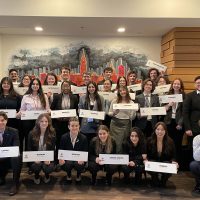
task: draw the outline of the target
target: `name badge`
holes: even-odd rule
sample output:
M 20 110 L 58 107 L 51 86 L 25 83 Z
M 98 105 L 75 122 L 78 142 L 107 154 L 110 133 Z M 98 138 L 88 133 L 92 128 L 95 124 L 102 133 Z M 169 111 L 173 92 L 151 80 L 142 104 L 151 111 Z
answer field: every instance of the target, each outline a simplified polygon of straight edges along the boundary
M 141 83 L 140 84 L 136 84 L 128 86 L 127 87 L 129 90 L 136 91 L 142 90 L 142 86 Z
M 102 95 L 104 99 L 110 101 L 111 101 L 115 98 L 116 98 L 117 95 L 115 93 L 109 92 L 98 92 L 98 93 L 101 97 Z
M 159 96 L 159 102 L 162 103 L 178 102 L 183 102 L 183 99 L 182 94 L 176 94 L 174 95 L 167 95 Z
M 148 161 L 146 162 L 145 163 L 145 171 L 151 171 L 155 172 L 168 173 L 177 174 L 177 168 L 176 164 L 171 163 L 155 162 Z
M 163 71 L 165 72 L 167 68 L 166 66 L 151 60 L 148 60 L 146 64 L 146 66 L 150 67 L 151 68 L 155 68 L 159 70 L 160 72 Z
M 164 107 L 149 107 L 145 108 L 140 108 L 140 112 L 141 116 L 156 115 L 166 115 L 166 108 Z
M 87 88 L 86 86 L 76 87 L 78 86 L 71 85 L 71 90 L 73 94 L 86 94 Z
M 100 159 L 102 164 L 110 164 L 123 165 L 127 165 L 129 162 L 129 155 L 119 154 L 99 154 L 99 159 Z
M 23 95 L 27 92 L 28 88 L 29 87 L 18 87 L 18 85 L 13 85 L 14 86 L 14 90 L 20 95 Z
M 44 93 L 48 93 L 49 92 L 59 94 L 61 93 L 61 86 L 59 85 L 43 85 L 42 88 Z
M 24 151 L 23 154 L 23 162 L 30 162 L 45 161 L 54 161 L 54 151 Z
M 103 111 L 96 111 L 88 110 L 80 109 L 79 113 L 79 117 L 87 118 L 91 118 L 95 119 L 104 120 L 105 116 L 105 112 Z
M 168 85 L 164 85 L 156 86 L 154 92 L 152 94 L 166 93 L 169 92 L 171 85 L 172 84 L 166 84 Z
M 12 146 L 8 147 L 0 147 L 0 158 L 5 158 L 14 157 L 18 157 L 19 155 L 19 146 Z
M 117 109 L 130 110 L 138 110 L 139 108 L 138 104 L 136 103 L 126 104 L 121 103 L 117 104 L 113 104 L 113 109 Z
M 88 160 L 88 152 L 81 151 L 77 151 L 63 150 L 59 150 L 58 153 L 58 159 L 62 160 L 75 161 L 83 161 L 87 162 Z
M 14 109 L 0 109 L 0 111 L 1 111 L 5 112 L 9 119 L 10 118 L 16 118 L 16 110 Z
M 51 118 L 57 118 L 72 117 L 76 117 L 76 109 L 70 109 L 68 110 L 51 110 Z
M 45 110 L 39 110 L 37 111 L 21 111 L 21 120 L 33 120 L 37 119 L 40 114 L 47 113 L 47 111 Z

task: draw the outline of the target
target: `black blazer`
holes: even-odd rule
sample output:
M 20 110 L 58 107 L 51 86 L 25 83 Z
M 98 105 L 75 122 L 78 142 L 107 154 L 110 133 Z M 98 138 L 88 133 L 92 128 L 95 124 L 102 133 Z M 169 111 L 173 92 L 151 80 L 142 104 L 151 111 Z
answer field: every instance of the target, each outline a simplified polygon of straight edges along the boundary
M 194 134 L 194 136 L 200 133 L 200 98 L 200 94 L 196 94 L 198 93 L 195 91 L 192 92 L 187 94 L 185 99 L 183 103 L 183 119 L 186 132 L 188 130 L 192 130 L 192 131 Z
M 39 143 L 35 143 L 37 142 L 33 139 L 33 134 L 30 132 L 28 136 L 28 151 L 38 151 L 39 147 Z M 55 150 L 56 142 L 56 137 L 55 135 L 52 139 L 51 144 L 46 145 L 46 148 L 47 152 L 49 150 L 53 150 L 53 151 Z M 46 134 L 44 137 L 44 142 L 46 139 Z
M 3 141 L 2 145 L 0 145 L 2 147 L 17 146 L 21 145 L 20 144 L 19 139 L 18 130 L 10 127 L 6 127 L 3 135 Z
M 90 143 L 89 150 L 89 161 L 96 162 L 96 158 L 99 157 L 99 154 L 96 153 L 96 143 L 97 137 L 96 137 L 92 139 Z M 112 139 L 112 150 L 110 154 L 116 154 L 116 143 L 114 139 Z
M 174 143 L 172 139 L 168 136 L 167 137 L 167 145 L 169 148 L 169 152 L 167 153 L 165 153 L 165 147 L 163 146 L 162 152 L 160 156 L 158 154 L 157 149 L 157 145 L 153 145 L 152 141 L 152 137 L 149 137 L 147 141 L 147 158 L 149 161 L 166 162 L 171 162 L 176 160 L 176 152 Z
M 86 136 L 82 135 L 84 134 L 78 133 L 74 147 L 73 146 L 71 142 L 70 133 L 68 133 L 64 134 L 61 138 L 60 145 L 59 149 L 64 150 L 81 151 L 86 151 L 87 153 L 88 149 L 88 144 Z
M 51 105 L 51 109 L 54 110 L 62 110 L 62 98 L 63 94 L 62 93 L 60 94 L 55 94 L 53 100 L 52 104 Z M 69 93 L 70 103 L 70 108 L 68 109 L 76 109 L 77 111 L 78 107 L 78 99 L 76 95 L 70 94 Z
M 141 117 L 140 119 L 136 118 L 135 123 L 135 125 L 142 129 L 144 129 L 146 126 L 147 121 L 147 117 Z M 151 108 L 152 107 L 160 107 L 159 100 L 158 96 L 156 95 L 151 94 L 150 101 Z M 135 103 L 138 103 L 139 105 L 139 107 L 145 107 L 145 97 L 143 93 L 135 97 Z M 158 120 L 158 116 L 152 116 L 151 123 L 152 123 L 152 127 L 154 127 Z

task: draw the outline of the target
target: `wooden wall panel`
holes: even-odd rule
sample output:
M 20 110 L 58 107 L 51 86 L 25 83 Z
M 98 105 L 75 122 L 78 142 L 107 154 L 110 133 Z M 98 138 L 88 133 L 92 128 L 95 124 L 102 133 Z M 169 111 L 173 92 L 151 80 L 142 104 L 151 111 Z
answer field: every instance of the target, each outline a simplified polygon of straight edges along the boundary
M 168 67 L 167 72 L 169 76 L 169 79 L 172 80 L 177 77 L 181 78 L 184 82 L 185 88 L 186 88 L 186 92 L 192 91 L 194 88 L 194 78 L 198 75 L 200 75 L 200 27 L 178 27 L 173 29 L 167 33 L 162 37 L 161 44 L 161 63 L 167 66 Z

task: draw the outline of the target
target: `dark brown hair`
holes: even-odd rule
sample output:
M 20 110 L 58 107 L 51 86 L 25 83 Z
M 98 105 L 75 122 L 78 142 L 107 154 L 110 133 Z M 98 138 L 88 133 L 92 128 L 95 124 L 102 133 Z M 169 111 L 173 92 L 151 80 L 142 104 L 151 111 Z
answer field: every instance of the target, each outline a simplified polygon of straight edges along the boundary
M 126 95 L 125 99 L 126 103 L 130 103 L 129 102 L 131 99 L 128 89 L 126 86 L 121 86 L 117 91 L 117 103 L 121 103 L 122 101 L 122 96 L 120 94 L 120 90 L 124 89 L 125 91 L 126 89 Z
M 57 85 L 58 79 L 55 73 L 51 72 L 49 74 L 48 72 L 44 81 L 44 85 L 48 85 L 48 81 L 47 83 L 48 76 L 53 76 L 55 79 L 55 83 L 52 85 Z

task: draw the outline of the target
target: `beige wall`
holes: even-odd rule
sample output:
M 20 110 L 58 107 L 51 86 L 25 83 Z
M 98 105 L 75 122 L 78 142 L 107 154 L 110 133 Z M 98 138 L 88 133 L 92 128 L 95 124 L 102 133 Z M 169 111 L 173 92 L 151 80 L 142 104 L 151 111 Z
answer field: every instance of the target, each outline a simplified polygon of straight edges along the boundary
M 134 53 L 141 53 L 147 55 L 149 59 L 154 60 L 160 63 L 160 43 L 161 37 L 120 37 L 116 38 L 110 37 L 83 37 L 85 38 L 77 37 L 71 37 L 49 36 L 36 36 L 14 35 L 2 35 L 2 58 L 0 61 L 2 61 L 2 67 L 0 73 L 2 75 L 6 75 L 7 73 L 8 66 L 10 62 L 11 56 L 16 54 L 19 49 L 27 49 L 32 50 L 33 54 L 37 55 L 42 50 L 49 48 L 58 47 L 64 50 L 65 46 L 75 45 L 81 42 L 88 44 L 88 46 L 106 50 L 110 49 L 115 50 L 128 50 Z M 43 51 L 44 55 L 46 53 Z
M 2 77 L 2 71 L 3 73 L 2 67 L 3 69 L 2 62 L 2 35 L 0 35 L 0 77 Z

